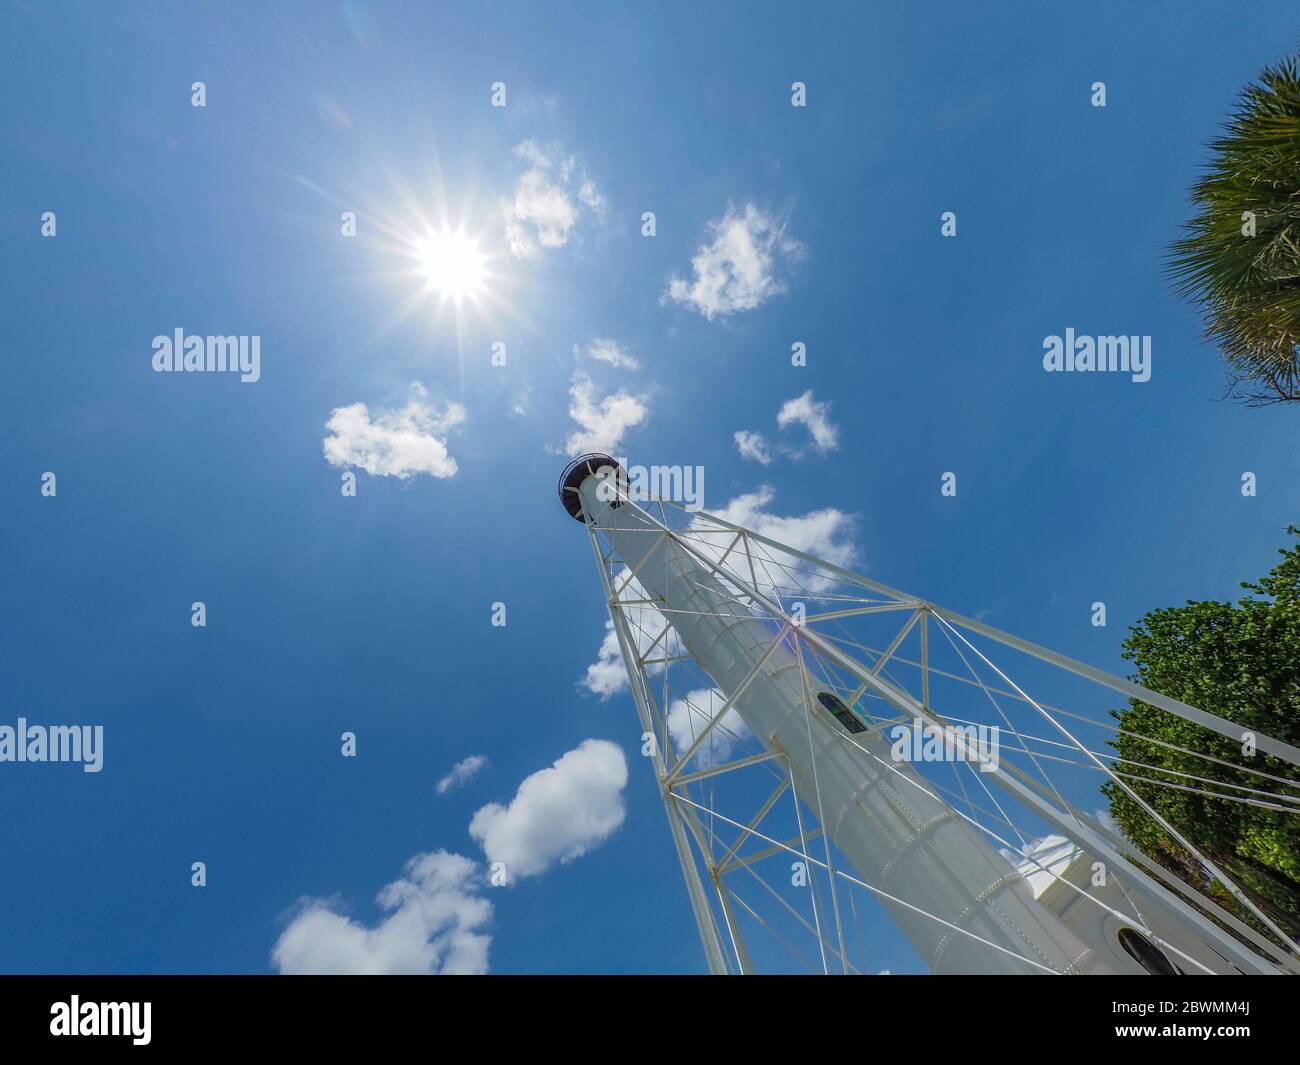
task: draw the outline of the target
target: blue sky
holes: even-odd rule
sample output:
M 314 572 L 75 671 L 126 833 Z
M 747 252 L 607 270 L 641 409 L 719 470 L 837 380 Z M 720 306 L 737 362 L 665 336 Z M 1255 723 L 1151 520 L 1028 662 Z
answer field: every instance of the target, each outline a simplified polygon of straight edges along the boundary
M 372 4 L 5 6 L 0 46 L 5 419 L 0 427 L 0 720 L 105 725 L 104 771 L 54 765 L 0 766 L 0 971 L 262 972 L 304 897 L 369 928 L 385 918 L 374 897 L 413 856 L 443 850 L 485 864 L 470 820 L 591 738 L 627 752 L 627 786 L 599 793 L 624 819 L 571 861 L 540 855 L 545 870 L 502 889 L 467 888 L 465 927 L 489 940 L 491 971 L 701 971 L 703 961 L 627 690 L 603 700 L 578 684 L 603 640 L 605 610 L 586 537 L 555 501 L 555 482 L 573 433 L 615 434 L 633 462 L 703 465 L 709 510 L 770 485 L 769 512 L 787 517 L 835 507 L 871 576 L 1119 673 L 1124 628 L 1147 610 L 1193 598 L 1227 598 L 1269 566 L 1300 501 L 1300 443 L 1292 411 L 1222 403 L 1223 375 L 1193 310 L 1171 295 L 1160 266 L 1210 139 L 1240 88 L 1297 42 L 1294 6 L 1032 5 L 658 5 L 654 7 Z M 423 457 L 386 474 L 360 471 L 354 499 L 324 452 L 333 413 L 365 403 L 364 427 L 414 402 Z M 482 297 L 456 306 L 424 291 L 405 242 L 442 217 L 480 239 L 490 269 Z M 757 276 L 702 305 L 665 298 L 673 279 L 700 281 L 692 262 L 748 204 L 770 228 Z M 1152 379 L 1043 373 L 1043 337 L 1065 331 L 1152 336 Z M 261 379 L 152 372 L 152 338 L 174 331 L 261 336 Z M 776 426 L 781 405 L 811 390 L 837 435 L 821 454 L 804 425 Z M 737 453 L 738 429 L 800 453 L 761 466 Z M 489 761 L 465 786 L 438 795 L 437 780 L 471 754 Z M 623 394 L 610 417 L 581 426 L 570 408 Z M 879 968 L 915 969 L 907 952 L 882 939 Z M 599 339 L 612 340 L 639 368 L 591 357 Z M 958 497 L 939 496 L 941 472 L 958 472 Z M 957 213 L 958 237 L 940 237 L 941 212 Z M 1108 603 L 1109 627 L 1089 624 L 1094 600 Z M 791 82 L 807 83 L 808 107 L 790 106 Z M 357 734 L 358 757 L 340 757 L 341 732 Z M 1107 107 L 1089 106 L 1092 82 L 1107 83 Z M 357 237 L 340 235 L 341 212 L 357 213 Z M 190 886 L 193 861 L 207 863 L 207 887 Z M 808 366 L 790 366 L 792 342 L 807 344 Z M 57 497 L 40 495 L 42 472 L 57 473 Z M 1242 472 L 1257 474 L 1258 496 L 1240 495 Z M 191 626 L 191 602 L 206 603 L 207 627 Z M 489 625 L 495 601 L 507 603 L 508 625 Z M 57 237 L 40 236 L 45 211 L 57 214 Z M 513 255 L 511 226 L 532 248 Z

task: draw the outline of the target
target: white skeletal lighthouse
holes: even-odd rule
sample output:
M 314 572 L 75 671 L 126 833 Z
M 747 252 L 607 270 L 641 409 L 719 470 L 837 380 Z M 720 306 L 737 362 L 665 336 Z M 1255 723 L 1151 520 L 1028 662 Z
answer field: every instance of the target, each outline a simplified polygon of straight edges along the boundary
M 866 579 L 797 551 L 739 526 L 695 515 L 686 529 L 675 530 L 631 497 L 625 474 L 609 456 L 587 455 L 568 466 L 559 486 L 565 509 L 587 527 L 600 565 L 613 625 L 656 772 L 709 964 L 715 972 L 749 972 L 761 968 L 742 928 L 806 933 L 815 946 L 794 954 L 813 970 L 864 971 L 869 952 L 850 926 L 865 895 L 883 907 L 932 973 L 1060 973 L 1277 971 L 1254 951 L 1182 903 L 1120 849 L 1100 825 L 1010 765 L 989 765 L 989 750 L 934 709 L 929 630 L 948 621 L 933 606 L 895 593 L 850 596 L 844 586 Z M 958 756 L 967 806 L 1010 825 L 1009 800 L 996 797 L 989 784 L 1007 786 L 1037 827 L 1060 832 L 1050 860 L 990 831 L 898 751 L 887 730 L 901 724 L 945 730 L 947 756 Z M 904 629 L 882 650 L 818 627 L 887 616 Z M 741 872 L 756 879 L 764 862 L 777 868 L 771 918 L 760 913 L 753 894 L 731 883 Z M 723 811 L 718 800 L 734 774 L 760 774 L 757 791 L 738 784 L 730 794 L 755 798 L 745 813 Z M 920 641 L 917 695 L 896 677 L 909 635 Z M 778 827 L 777 809 L 787 812 L 788 830 Z M 818 876 L 800 886 L 801 868 Z

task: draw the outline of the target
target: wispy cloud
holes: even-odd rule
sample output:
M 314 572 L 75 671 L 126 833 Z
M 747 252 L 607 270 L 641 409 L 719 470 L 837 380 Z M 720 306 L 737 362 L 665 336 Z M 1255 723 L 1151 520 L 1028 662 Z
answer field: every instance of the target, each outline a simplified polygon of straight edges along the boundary
M 515 153 L 527 167 L 518 177 L 512 196 L 501 204 L 506 236 L 511 254 L 518 258 L 530 257 L 541 248 L 559 247 L 568 243 L 583 213 L 598 218 L 603 216 L 607 204 L 594 183 L 581 169 L 574 155 L 566 155 L 556 146 L 543 146 L 532 140 L 527 140 L 515 147 Z
M 760 432 L 744 430 L 734 432 L 734 440 L 741 457 L 746 460 L 755 461 L 763 465 L 771 465 L 773 458 L 768 443 Z
M 595 338 L 590 341 L 585 351 L 586 356 L 594 360 L 607 363 L 615 367 L 631 370 L 640 370 L 640 363 L 627 353 L 625 349 L 615 341 L 609 339 Z M 575 344 L 574 349 L 575 356 L 579 356 L 583 353 L 581 348 Z
M 447 432 L 465 420 L 465 408 L 451 401 L 440 409 L 428 400 L 426 389 L 417 382 L 410 386 L 408 403 L 400 409 L 371 412 L 364 402 L 333 409 L 326 427 L 330 434 L 323 440 L 324 456 L 331 465 L 344 468 L 358 467 L 375 476 L 395 476 L 402 480 L 421 473 L 440 478 L 454 477 L 458 469 L 456 461 L 449 455 L 445 437 Z
M 510 879 L 540 875 L 556 863 L 568 863 L 599 845 L 617 830 L 626 816 L 622 792 L 629 776 L 623 750 L 610 741 L 589 739 L 556 760 L 552 766 L 527 776 L 508 805 L 488 804 L 473 816 L 468 832 L 480 843 L 490 862 L 502 862 Z
M 692 259 L 692 276 L 688 279 L 673 275 L 660 302 L 675 301 L 711 319 L 753 309 L 787 289 L 781 272 L 803 254 L 802 245 L 786 235 L 784 219 L 764 211 L 751 202 L 738 210 L 730 206 L 723 217 L 707 223 L 712 238 L 698 249 Z
M 488 765 L 488 759 L 482 755 L 471 755 L 455 764 L 449 772 L 437 782 L 436 791 L 440 796 L 465 785 L 481 772 Z

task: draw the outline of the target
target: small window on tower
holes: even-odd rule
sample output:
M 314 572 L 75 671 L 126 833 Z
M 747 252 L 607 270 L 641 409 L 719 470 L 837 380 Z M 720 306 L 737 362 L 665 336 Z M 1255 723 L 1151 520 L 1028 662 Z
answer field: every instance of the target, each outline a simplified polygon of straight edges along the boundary
M 839 697 L 829 692 L 822 692 L 817 695 L 818 702 L 836 718 L 849 733 L 854 734 L 865 732 L 866 728 Z
M 1123 949 L 1149 973 L 1157 975 L 1179 975 L 1180 971 L 1170 961 L 1149 939 L 1132 929 L 1125 928 L 1118 931 L 1118 938 Z

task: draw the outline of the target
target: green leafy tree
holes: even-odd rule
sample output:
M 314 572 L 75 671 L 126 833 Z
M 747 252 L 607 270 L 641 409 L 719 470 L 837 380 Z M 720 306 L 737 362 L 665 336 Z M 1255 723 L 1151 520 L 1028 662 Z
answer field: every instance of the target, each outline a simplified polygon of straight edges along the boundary
M 1187 236 L 1172 245 L 1171 272 L 1180 293 L 1204 307 L 1207 337 L 1223 351 L 1232 383 L 1229 393 L 1251 405 L 1300 400 L 1300 70 L 1295 56 L 1263 71 L 1257 84 L 1246 87 L 1222 137 L 1211 144 L 1214 158 L 1191 194 L 1199 213 L 1186 225 Z
M 1135 699 L 1127 709 L 1112 713 L 1123 730 L 1111 744 L 1122 758 L 1154 769 L 1117 764 L 1119 771 L 1180 786 L 1176 789 L 1129 778 L 1129 786 L 1241 886 L 1246 895 L 1292 935 L 1300 934 L 1300 814 L 1213 797 L 1211 791 L 1275 803 L 1275 799 L 1221 786 L 1230 785 L 1300 797 L 1300 784 L 1289 786 L 1234 768 L 1238 766 L 1294 781 L 1297 773 L 1289 763 L 1262 753 L 1245 754 L 1242 744 Z M 1136 663 L 1135 682 L 1240 725 L 1243 733 L 1262 733 L 1300 747 L 1300 544 L 1281 549 L 1282 561 L 1257 583 L 1242 583 L 1250 594 L 1233 603 L 1188 601 L 1185 606 L 1154 610 L 1143 617 L 1125 641 L 1124 657 Z M 1200 887 L 1206 886 L 1205 871 L 1134 801 L 1112 782 L 1103 786 L 1113 817 L 1130 841 L 1159 863 Z M 1151 739 L 1221 759 L 1227 766 L 1154 743 Z M 1181 773 L 1216 781 L 1214 786 L 1172 774 Z M 1291 526 L 1287 533 L 1300 537 L 1300 527 Z

